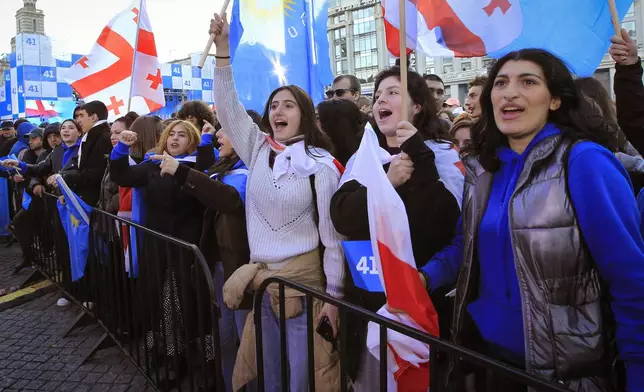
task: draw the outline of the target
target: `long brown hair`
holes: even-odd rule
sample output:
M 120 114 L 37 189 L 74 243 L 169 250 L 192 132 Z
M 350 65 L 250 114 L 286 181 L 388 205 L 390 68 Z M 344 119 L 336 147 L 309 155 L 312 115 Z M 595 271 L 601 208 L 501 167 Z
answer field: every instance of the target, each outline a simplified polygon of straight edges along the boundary
M 328 136 L 319 129 L 316 122 L 315 108 L 311 99 L 305 91 L 298 86 L 288 85 L 279 88 L 273 91 L 267 101 L 262 119 L 263 128 L 273 137 L 274 133 L 270 123 L 270 109 L 273 99 L 278 92 L 285 90 L 289 91 L 293 95 L 300 110 L 301 116 L 300 125 L 297 134 L 303 136 L 305 145 L 307 148 L 312 146 L 332 152 L 333 147 L 331 141 Z
M 131 156 L 136 159 L 142 160 L 145 156 L 145 154 L 155 148 L 159 141 L 163 128 L 162 122 L 160 118 L 155 116 L 140 116 L 132 124 L 130 128 L 131 131 L 137 134 L 137 142 L 131 147 Z

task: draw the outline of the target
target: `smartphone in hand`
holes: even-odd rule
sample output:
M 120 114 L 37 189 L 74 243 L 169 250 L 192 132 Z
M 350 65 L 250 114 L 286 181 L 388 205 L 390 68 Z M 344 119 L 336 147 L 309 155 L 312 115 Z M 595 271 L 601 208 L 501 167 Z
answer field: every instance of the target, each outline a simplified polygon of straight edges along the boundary
M 320 321 L 316 329 L 316 332 L 325 340 L 329 342 L 333 342 L 334 340 L 333 334 L 333 330 L 332 326 L 328 317 L 324 316 Z

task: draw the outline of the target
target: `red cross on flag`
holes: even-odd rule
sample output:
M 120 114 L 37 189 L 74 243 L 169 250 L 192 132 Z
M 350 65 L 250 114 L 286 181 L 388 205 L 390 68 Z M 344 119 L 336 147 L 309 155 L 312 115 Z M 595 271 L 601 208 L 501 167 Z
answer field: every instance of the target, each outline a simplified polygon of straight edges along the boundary
M 519 0 L 381 0 L 385 22 L 385 27 L 388 50 L 397 58 L 400 54 L 399 31 L 400 21 L 399 2 L 405 2 L 405 14 L 407 41 L 407 47 L 423 53 L 428 56 L 461 57 L 479 57 L 504 48 L 515 40 L 521 34 L 523 27 L 523 17 Z
M 47 118 L 60 116 L 56 109 L 53 102 L 44 101 L 40 100 L 27 100 L 25 106 L 26 104 L 26 117 L 43 117 Z
M 71 67 L 67 76 L 67 81 L 85 101 L 99 100 L 105 103 L 108 108 L 110 122 L 121 116 L 129 110 L 134 111 L 141 115 L 150 113 L 164 106 L 165 101 L 155 40 L 148 14 L 145 0 L 135 0 L 133 4 L 110 20 L 102 31 L 90 53 Z

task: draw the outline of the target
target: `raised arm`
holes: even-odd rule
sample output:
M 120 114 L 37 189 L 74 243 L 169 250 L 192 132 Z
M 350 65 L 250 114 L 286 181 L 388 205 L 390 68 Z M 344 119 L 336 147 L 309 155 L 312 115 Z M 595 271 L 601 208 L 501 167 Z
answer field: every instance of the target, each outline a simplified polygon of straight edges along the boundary
M 246 110 L 240 101 L 237 93 L 230 64 L 229 28 L 227 20 L 221 18 L 215 13 L 215 18 L 211 22 L 211 32 L 216 34 L 215 44 L 216 48 L 216 63 L 214 87 L 215 102 L 217 102 L 217 114 L 219 121 L 230 140 L 237 154 L 250 168 L 254 162 L 254 156 L 260 143 L 264 142 L 264 135 L 246 112 Z

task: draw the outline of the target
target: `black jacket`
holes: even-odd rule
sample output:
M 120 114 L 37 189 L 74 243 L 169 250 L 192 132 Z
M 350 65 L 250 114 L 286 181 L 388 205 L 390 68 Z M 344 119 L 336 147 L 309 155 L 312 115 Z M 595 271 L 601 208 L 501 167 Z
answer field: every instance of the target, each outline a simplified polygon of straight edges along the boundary
M 460 210 L 456 199 L 439 179 L 434 153 L 424 142 L 421 135 L 417 133 L 401 146 L 401 150 L 410 156 L 414 164 L 414 172 L 407 182 L 395 189 L 404 203 L 409 221 L 414 257 L 418 268 L 424 266 L 433 255 L 448 245 L 455 234 L 456 225 L 460 215 Z M 337 231 L 353 240 L 370 240 L 367 205 L 367 189 L 354 180 L 346 183 L 335 193 L 331 201 L 331 217 Z M 346 276 L 345 300 L 375 312 L 387 302 L 384 293 L 371 293 L 355 287 L 351 274 L 348 270 Z M 352 354 L 348 363 L 350 373 L 355 376 L 360 352 L 365 348 L 366 328 L 365 320 L 351 320 L 349 330 L 352 336 L 349 350 Z M 432 296 L 441 324 L 445 324 L 444 332 L 448 332 L 449 319 L 450 315 L 449 302 L 445 300 L 443 292 Z M 380 138 L 382 147 L 393 154 L 398 153 L 398 149 L 387 148 L 384 138 Z M 387 172 L 389 164 L 384 167 Z
M 99 200 L 102 179 L 106 169 L 109 156 L 112 149 L 112 145 L 110 139 L 110 128 L 106 122 L 93 128 L 88 132 L 86 141 L 82 143 L 80 148 L 81 154 L 80 159 L 80 163 L 75 170 L 67 170 L 61 173 L 66 183 L 90 206 L 96 206 Z
M 190 243 L 198 245 L 201 237 L 202 223 L 205 208 L 199 200 L 183 191 L 182 186 L 174 176 L 161 176 L 159 166 L 149 161 L 135 166 L 130 166 L 127 156 L 110 162 L 110 179 L 120 187 L 142 187 L 145 194 L 146 209 L 144 226 L 156 231 L 172 236 Z

